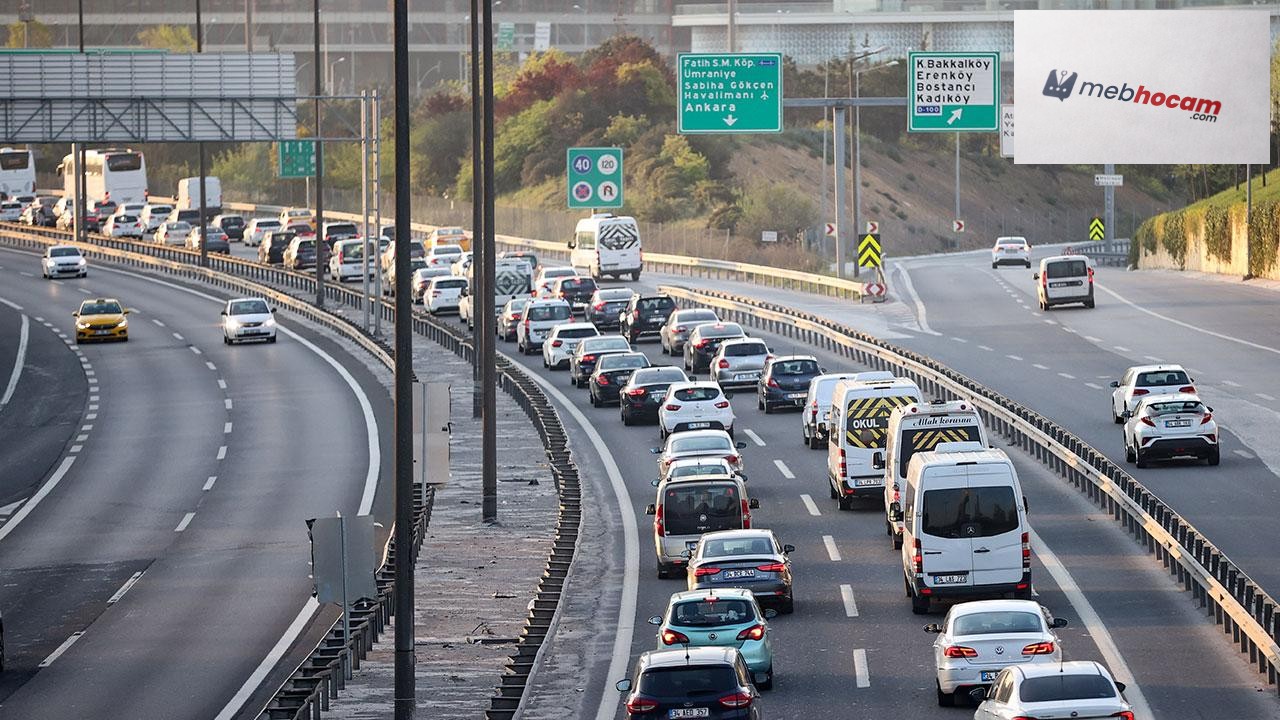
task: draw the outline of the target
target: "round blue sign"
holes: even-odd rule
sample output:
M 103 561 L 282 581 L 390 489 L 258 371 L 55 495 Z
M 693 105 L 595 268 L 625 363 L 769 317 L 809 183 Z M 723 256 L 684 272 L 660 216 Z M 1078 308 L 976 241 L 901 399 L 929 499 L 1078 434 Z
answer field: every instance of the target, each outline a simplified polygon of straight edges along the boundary
M 585 155 L 581 155 L 574 157 L 572 165 L 574 170 L 579 173 L 586 173 L 591 171 L 593 163 L 590 157 Z

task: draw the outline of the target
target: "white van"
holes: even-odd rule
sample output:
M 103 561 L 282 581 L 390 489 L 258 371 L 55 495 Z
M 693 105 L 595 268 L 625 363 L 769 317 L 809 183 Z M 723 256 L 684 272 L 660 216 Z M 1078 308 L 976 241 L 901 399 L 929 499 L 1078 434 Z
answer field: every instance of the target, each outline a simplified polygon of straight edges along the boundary
M 177 209 L 200 209 L 200 185 L 198 177 L 189 177 L 178 180 L 178 188 Z M 222 197 L 220 179 L 215 176 L 205 176 L 205 205 L 210 217 L 219 213 L 222 205 Z
M 851 509 L 855 498 L 878 498 L 883 494 L 884 474 L 883 470 L 885 439 L 889 415 L 895 407 L 921 402 L 921 391 L 910 379 L 878 376 L 866 380 L 846 379 L 838 381 L 832 393 L 832 402 L 827 424 L 829 430 L 828 467 L 829 491 L 841 510 Z
M 901 556 L 906 588 L 915 614 L 927 614 L 932 599 L 998 597 L 1010 594 L 1019 599 L 1032 598 L 1029 531 L 1026 515 L 1026 502 L 1013 464 L 1002 450 L 984 448 L 980 443 L 942 443 L 932 451 L 915 454 L 910 461 L 900 506 L 892 507 L 892 519 L 904 522 Z
M 495 317 L 500 314 L 508 301 L 516 297 L 528 297 L 531 289 L 531 274 L 528 262 L 522 259 L 510 259 L 496 258 L 494 268 L 494 301 Z M 463 294 L 459 306 L 460 319 L 470 327 L 474 327 L 476 298 L 469 288 L 475 286 L 474 273 L 476 264 L 472 263 L 466 269 L 466 277 L 469 281 L 468 291 Z
M 703 533 L 724 530 L 751 529 L 751 510 L 760 507 L 757 499 L 749 498 L 744 478 L 739 475 L 695 475 L 652 481 L 658 488 L 655 503 L 646 507 L 646 514 L 654 516 L 653 528 L 658 578 L 666 578 L 682 574 L 682 569 L 687 565 L 688 557 Z
M 571 251 L 571 266 L 588 271 L 591 277 L 598 280 L 605 276 L 617 278 L 628 273 L 633 281 L 637 281 L 641 274 L 643 259 L 642 247 L 639 229 L 634 218 L 603 213 L 595 215 L 578 221 L 573 238 L 567 243 Z
M 915 403 L 894 409 L 889 417 L 883 462 L 884 482 L 884 503 L 887 533 L 892 540 L 894 549 L 900 548 L 902 543 L 902 523 L 890 520 L 892 503 L 900 501 L 901 489 L 904 485 L 909 462 L 915 454 L 934 450 L 940 444 L 950 442 L 977 442 L 983 447 L 989 446 L 988 437 L 980 416 L 972 403 L 965 401 L 935 401 L 927 403 Z
M 1082 255 L 1064 255 L 1045 258 L 1040 261 L 1039 272 L 1032 277 L 1038 281 L 1037 292 L 1040 310 L 1045 311 L 1054 306 L 1068 304 L 1081 303 L 1087 308 L 1095 308 L 1094 281 L 1094 271 L 1091 259 Z

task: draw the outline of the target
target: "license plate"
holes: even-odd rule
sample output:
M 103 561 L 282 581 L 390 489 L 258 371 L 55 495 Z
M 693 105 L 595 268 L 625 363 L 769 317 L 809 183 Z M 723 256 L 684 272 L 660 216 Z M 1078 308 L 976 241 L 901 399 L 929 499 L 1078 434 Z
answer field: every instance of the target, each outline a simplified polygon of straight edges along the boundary
M 958 584 L 964 584 L 967 580 L 967 573 L 961 573 L 957 574 L 931 575 L 935 585 Z
M 1171 421 L 1166 421 L 1165 426 L 1171 428 L 1190 427 L 1190 420 L 1173 420 Z
M 668 718 L 674 719 L 679 718 L 698 718 L 709 717 L 709 708 L 679 708 L 669 710 L 668 714 Z
M 753 569 L 742 569 L 740 570 L 728 570 L 724 572 L 724 577 L 728 579 L 745 578 L 754 577 L 757 572 Z
M 753 380 L 758 378 L 758 374 L 754 373 L 738 373 L 740 374 L 735 374 L 734 379 L 737 380 Z
M 804 399 L 808 393 L 789 393 L 787 396 L 788 399 Z
M 112 332 L 109 330 L 97 330 L 93 333 L 96 335 L 102 336 L 103 335 L 108 335 Z
M 993 682 L 995 678 L 998 673 L 997 671 L 980 671 L 980 682 Z
M 1049 287 L 1054 288 L 1071 287 L 1080 285 L 1079 281 L 1071 281 L 1067 282 L 1055 282 L 1049 283 Z
M 854 486 L 877 486 L 883 484 L 883 478 L 870 477 L 868 478 L 855 478 L 853 482 Z
M 687 424 L 689 429 L 705 429 L 711 427 L 711 422 L 695 422 Z

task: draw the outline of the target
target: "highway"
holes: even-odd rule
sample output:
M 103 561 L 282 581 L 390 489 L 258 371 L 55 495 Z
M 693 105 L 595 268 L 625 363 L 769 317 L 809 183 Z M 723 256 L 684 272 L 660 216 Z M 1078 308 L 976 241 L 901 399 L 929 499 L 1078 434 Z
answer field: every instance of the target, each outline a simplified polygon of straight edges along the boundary
M 305 518 L 364 510 L 386 518 L 390 510 L 389 475 L 390 397 L 379 379 L 342 347 L 282 315 L 279 344 L 224 347 L 218 322 L 221 297 L 210 291 L 95 266 L 86 280 L 42 281 L 36 255 L 3 249 L 0 253 L 0 295 L 32 318 L 27 360 L 13 403 L 0 409 L 5 428 L 28 428 L 50 437 L 38 445 L 41 462 L 56 469 L 46 480 L 29 475 L 0 487 L 0 498 L 32 496 L 0 529 L 0 566 L 7 570 L 0 594 L 7 630 L 7 670 L 0 682 L 0 715 L 17 718 L 213 718 L 220 715 L 288 630 L 313 634 Z M 71 312 L 88 296 L 114 296 L 133 309 L 128 344 L 71 346 L 54 334 L 72 332 Z M 0 316 L 0 371 L 7 381 L 16 349 L 15 308 L 7 303 Z M 0 445 L 6 469 L 18 467 L 10 445 Z M 34 394 L 49 399 L 49 408 L 27 400 Z M 74 435 L 66 432 L 68 414 L 75 417 Z

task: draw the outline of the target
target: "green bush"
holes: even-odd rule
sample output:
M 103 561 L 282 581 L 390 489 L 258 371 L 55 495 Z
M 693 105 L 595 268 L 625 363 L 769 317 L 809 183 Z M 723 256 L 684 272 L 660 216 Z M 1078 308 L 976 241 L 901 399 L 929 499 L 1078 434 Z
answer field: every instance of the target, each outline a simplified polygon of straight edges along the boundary
M 1185 266 L 1186 244 L 1186 230 L 1185 226 L 1186 216 L 1186 210 L 1179 210 L 1168 214 L 1166 218 L 1160 239 L 1165 249 L 1181 268 Z
M 737 223 L 738 235 L 751 239 L 760 239 L 761 231 L 775 230 L 782 234 L 792 234 L 817 222 L 817 209 L 811 197 L 793 186 L 785 183 L 760 184 L 749 186 L 739 203 L 743 213 Z
M 1149 254 L 1154 252 L 1157 246 L 1156 229 L 1159 217 L 1152 217 L 1145 220 L 1138 228 L 1130 245 L 1128 262 L 1132 265 L 1137 265 L 1141 254 L 1145 253 Z
M 1232 252 L 1232 245 L 1230 213 L 1227 208 L 1216 205 L 1211 205 L 1206 210 L 1204 220 L 1204 240 L 1208 256 L 1224 261 L 1230 261 Z
M 1251 275 L 1263 275 L 1274 267 L 1280 242 L 1280 203 L 1273 199 L 1269 199 L 1255 206 L 1250 217 L 1249 237 L 1250 261 L 1249 271 Z

